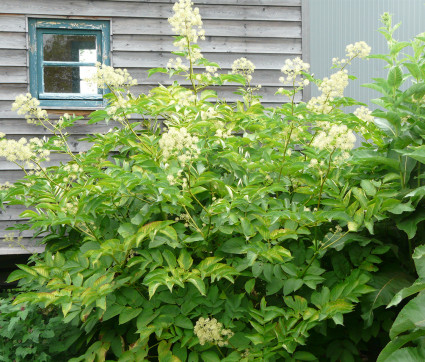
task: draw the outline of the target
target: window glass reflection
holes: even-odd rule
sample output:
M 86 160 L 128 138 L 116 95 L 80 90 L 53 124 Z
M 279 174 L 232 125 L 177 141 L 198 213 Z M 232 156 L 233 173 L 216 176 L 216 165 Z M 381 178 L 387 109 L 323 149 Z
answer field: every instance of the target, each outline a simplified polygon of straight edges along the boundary
M 96 52 L 97 48 L 95 35 L 74 35 L 52 34 L 43 34 L 43 45 L 44 61 L 58 61 L 89 62 L 95 63 L 97 61 Z

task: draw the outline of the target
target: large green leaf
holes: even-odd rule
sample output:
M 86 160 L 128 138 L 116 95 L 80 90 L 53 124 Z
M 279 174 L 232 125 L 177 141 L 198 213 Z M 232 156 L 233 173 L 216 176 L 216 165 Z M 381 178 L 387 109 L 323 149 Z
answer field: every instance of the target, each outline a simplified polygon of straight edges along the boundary
M 397 350 L 398 350 L 406 344 L 416 339 L 425 335 L 425 330 L 419 330 L 412 333 L 405 335 L 396 337 L 395 339 L 389 342 L 386 346 L 381 352 L 378 357 L 377 362 L 389 361 Z M 397 353 L 395 356 L 397 357 Z
M 387 81 L 389 86 L 392 87 L 398 88 L 401 84 L 403 79 L 403 74 L 401 70 L 397 65 L 390 70 L 388 74 Z
M 393 339 L 397 336 L 405 332 L 410 331 L 414 329 L 425 329 L 425 294 L 419 294 L 419 295 L 407 303 L 405 307 L 401 311 L 394 322 L 391 328 L 390 333 L 390 338 Z
M 421 246 L 416 247 L 412 256 L 414 260 L 417 273 L 420 278 L 425 278 L 425 245 L 421 245 Z
M 119 319 L 119 324 L 123 324 L 135 318 L 142 312 L 142 308 L 136 308 L 126 307 L 120 312 Z
M 403 348 L 396 351 L 383 361 L 388 362 L 421 362 L 425 361 L 425 352 L 423 349 L 412 347 L 406 347 L 408 348 Z
M 411 277 L 409 275 L 396 271 L 394 272 L 390 271 L 388 272 L 381 272 L 374 274 L 369 284 L 371 286 L 375 288 L 375 291 L 369 293 L 364 297 L 367 302 L 363 305 L 363 317 L 368 325 L 371 325 L 373 321 L 373 310 L 381 306 L 388 305 L 396 294 L 398 292 L 402 289 L 411 285 L 412 281 Z
M 417 210 L 416 212 L 400 221 L 396 224 L 398 228 L 406 233 L 409 239 L 412 239 L 416 234 L 417 229 L 417 225 L 424 220 L 425 220 L 425 210 Z
M 404 299 L 412 295 L 420 292 L 424 290 L 425 290 L 425 281 L 421 279 L 418 279 L 415 283 L 408 287 L 401 290 L 395 295 L 391 301 L 387 306 L 387 308 L 397 305 Z

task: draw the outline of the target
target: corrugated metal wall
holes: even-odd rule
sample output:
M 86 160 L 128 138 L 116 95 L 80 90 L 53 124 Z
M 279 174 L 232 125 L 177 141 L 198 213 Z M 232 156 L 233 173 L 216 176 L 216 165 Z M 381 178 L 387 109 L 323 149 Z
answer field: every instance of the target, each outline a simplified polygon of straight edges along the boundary
M 372 53 L 387 53 L 386 39 L 376 30 L 382 25 L 379 19 L 384 12 L 388 12 L 393 15 L 393 25 L 402 21 L 402 26 L 394 33 L 396 39 L 402 41 L 408 40 L 420 33 L 425 31 L 425 1 L 421 0 L 308 0 L 310 11 L 310 52 L 311 70 L 317 77 L 322 78 L 330 74 L 331 58 L 336 57 L 344 57 L 346 45 L 362 40 L 369 44 L 372 48 Z M 386 64 L 383 60 L 372 59 L 368 60 L 355 60 L 348 69 L 349 73 L 359 77 L 357 81 L 352 81 L 344 94 L 369 104 L 369 100 L 378 97 L 379 93 L 368 88 L 360 87 L 360 84 L 369 83 L 372 77 L 386 77 L 386 70 L 382 68 Z M 311 91 L 313 96 L 319 93 L 314 85 Z

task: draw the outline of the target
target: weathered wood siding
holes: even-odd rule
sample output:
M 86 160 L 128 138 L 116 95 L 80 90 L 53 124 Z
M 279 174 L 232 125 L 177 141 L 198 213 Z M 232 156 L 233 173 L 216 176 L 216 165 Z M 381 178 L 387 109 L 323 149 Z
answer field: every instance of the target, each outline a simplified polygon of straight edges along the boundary
M 137 91 L 144 92 L 161 82 L 166 84 L 169 80 L 160 74 L 147 78 L 147 70 L 152 67 L 165 66 L 174 49 L 172 45 L 173 34 L 167 20 L 172 14 L 172 5 L 175 1 L 167 0 L 15 0 L 1 1 L 0 8 L 0 131 L 15 139 L 22 137 L 41 136 L 47 134 L 43 129 L 26 123 L 24 119 L 11 110 L 12 101 L 17 95 L 29 91 L 28 83 L 27 30 L 29 17 L 34 17 L 106 19 L 111 21 L 111 62 L 114 67 L 126 68 L 140 82 Z M 195 5 L 199 7 L 204 23 L 207 39 L 200 43 L 205 57 L 220 64 L 226 73 L 230 71 L 232 62 L 239 57 L 246 57 L 256 65 L 253 83 L 262 85 L 263 100 L 267 105 L 280 104 L 282 99 L 274 95 L 279 83 L 280 69 L 286 59 L 302 55 L 302 0 L 194 0 Z M 93 128 L 81 122 L 71 130 L 72 146 L 76 152 L 87 146 L 77 141 L 85 134 L 95 131 L 105 131 L 111 127 L 100 124 Z M 15 181 L 22 173 L 12 164 L 0 159 L 0 183 Z M 17 221 L 20 210 L 10 208 L 7 213 L 0 214 L 0 240 L 8 232 L 3 229 Z M 232 93 L 236 88 L 228 85 L 220 95 L 234 101 L 238 97 Z M 52 157 L 52 161 L 58 162 L 58 157 Z M 0 255 L 3 247 L 0 243 Z

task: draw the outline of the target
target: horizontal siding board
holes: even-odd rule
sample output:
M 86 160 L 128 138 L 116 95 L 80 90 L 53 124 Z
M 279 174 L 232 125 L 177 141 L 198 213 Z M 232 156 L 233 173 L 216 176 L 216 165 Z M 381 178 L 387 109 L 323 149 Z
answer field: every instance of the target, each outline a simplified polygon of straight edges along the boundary
M 243 5 L 262 6 L 266 5 L 267 6 L 301 6 L 301 0 L 193 0 L 195 5 L 203 4 L 216 5 Z M 176 0 L 105 0 L 103 1 L 124 2 L 137 2 L 144 1 L 148 3 L 162 3 L 173 4 Z
M 10 119 L 22 118 L 22 116 L 18 115 L 17 114 L 17 113 L 11 110 L 12 102 L 13 101 L 7 100 L 0 100 L 0 122 L 4 121 L 3 120 L 3 119 L 12 118 Z M 1 171 L 1 167 L 0 169 Z
M 26 66 L 27 61 L 26 54 L 26 50 L 24 49 L 20 50 L 14 49 L 0 49 L 0 67 L 3 66 Z
M 26 19 L 25 15 L 7 15 L 4 14 L 0 15 L 0 31 L 11 32 L 23 32 L 23 34 L 26 30 Z M 2 7 L 1 5 L 0 10 L 2 13 Z
M 7 182 L 12 183 L 19 179 L 21 179 L 24 175 L 24 174 L 22 170 L 1 170 L 0 175 L 0 184 L 3 184 Z
M 173 15 L 172 6 L 169 4 L 143 2 L 111 2 L 106 3 L 102 0 L 90 0 L 69 1 L 47 0 L 37 0 L 36 5 L 32 2 L 27 0 L 16 0 L 3 3 L 0 12 L 5 13 L 43 15 L 91 16 L 96 17 L 121 17 L 160 18 L 167 18 Z M 251 6 L 244 4 L 236 5 L 230 4 L 226 6 L 220 6 L 208 4 L 199 4 L 199 8 L 202 18 L 211 20 L 239 18 L 245 20 L 257 20 L 259 17 L 265 20 L 276 21 L 286 20 L 289 21 L 299 21 L 301 17 L 300 7 L 289 7 L 281 6 L 272 8 L 263 6 L 260 13 L 258 6 Z
M 206 59 L 218 63 L 223 68 L 230 69 L 233 62 L 238 58 L 245 57 L 254 63 L 257 69 L 279 69 L 283 66 L 286 59 L 293 58 L 293 56 L 278 54 L 269 54 L 266 56 L 262 54 L 251 54 L 248 56 L 242 53 L 204 53 L 203 54 Z M 162 67 L 166 65 L 170 57 L 174 56 L 170 53 L 142 52 L 115 52 L 114 54 L 113 63 L 115 67 L 123 68 L 136 67 L 143 67 L 147 68 Z
M 259 53 L 266 54 L 270 53 L 279 54 L 301 54 L 301 39 L 287 38 L 264 38 L 230 37 L 207 37 L 206 40 L 199 43 L 203 52 L 232 53 Z M 169 52 L 177 50 L 173 45 L 173 36 L 133 35 L 114 35 L 112 43 L 113 51 L 150 51 Z
M 26 137 L 30 135 L 39 137 L 45 135 L 51 135 L 51 133 L 44 128 L 40 126 L 29 124 L 23 119 L 2 119 L 0 122 L 0 129 L 8 135 L 20 135 L 20 137 Z M 108 124 L 104 122 L 99 122 L 88 126 L 87 121 L 83 120 L 79 120 L 74 127 L 67 128 L 67 132 L 71 135 L 76 139 L 83 138 L 85 134 L 96 133 L 104 133 L 115 126 L 115 123 L 112 122 Z
M 9 100 L 13 101 L 17 95 L 25 93 L 29 92 L 28 91 L 28 85 L 26 84 L 0 84 L 0 99 L 5 100 Z M 1 72 L 1 67 L 0 70 Z
M 17 220 L 22 219 L 18 216 L 24 211 L 28 209 L 22 205 L 6 205 L 5 210 L 0 209 L 0 221 Z
M 45 250 L 45 246 L 38 246 L 34 243 L 36 242 L 31 242 L 32 239 L 28 238 L 25 238 L 20 242 L 28 244 L 25 249 L 20 247 L 10 247 L 0 246 L 0 255 L 27 255 L 35 253 L 41 253 Z
M 0 98 L 7 100 L 13 101 L 17 95 L 27 92 L 27 86 L 24 84 L 11 84 L 8 86 L 0 86 Z M 137 95 L 143 93 L 147 93 L 157 85 L 147 85 L 142 83 L 142 85 L 135 86 L 132 88 L 132 92 Z M 236 91 L 235 86 L 227 85 L 217 88 L 217 91 L 226 95 L 230 96 L 231 92 Z M 263 93 L 269 100 L 272 93 L 274 94 L 278 89 L 275 87 L 268 87 L 263 85 L 260 93 Z
M 280 38 L 301 38 L 301 22 L 271 22 L 258 20 L 258 21 L 222 20 L 205 20 L 203 25 L 207 36 L 228 36 L 230 33 L 233 36 L 267 38 L 271 37 Z M 112 23 L 113 34 L 127 34 L 131 30 L 132 34 L 157 35 L 175 35 L 168 23 L 166 19 L 146 19 L 124 18 L 113 18 Z
M 26 34 L 24 33 L 8 32 L 0 32 L 0 49 L 26 49 Z
M 154 85 L 161 84 L 168 85 L 172 83 L 173 81 L 178 80 L 180 85 L 190 85 L 190 81 L 187 80 L 182 77 L 175 76 L 171 78 L 166 74 L 161 73 L 157 73 L 148 78 L 148 68 L 127 68 L 130 75 L 137 80 L 139 84 L 150 85 Z M 279 78 L 282 74 L 279 69 L 275 69 L 261 70 L 256 69 L 253 75 L 253 84 L 261 83 L 262 86 L 275 86 L 279 87 L 283 85 L 279 82 Z M 232 70 L 229 68 L 224 68 L 218 71 L 223 74 L 226 74 Z M 196 70 L 196 72 L 201 72 L 204 70 Z
M 2 88 L 3 84 L 13 83 L 22 83 L 27 84 L 28 80 L 27 72 L 27 68 L 25 67 L 0 67 L 0 88 L 1 86 Z

